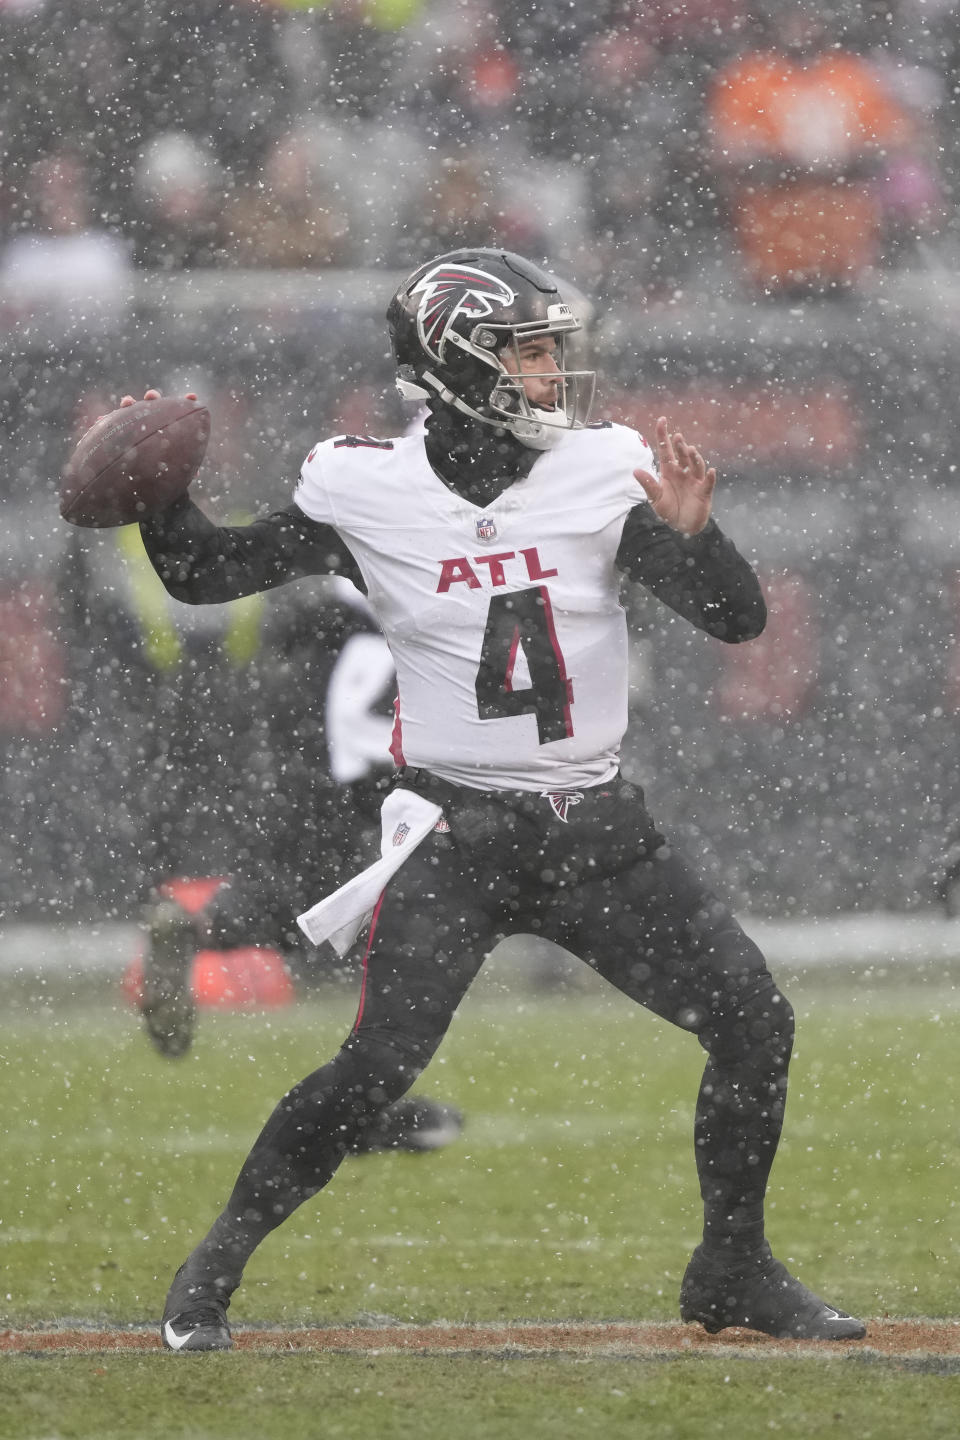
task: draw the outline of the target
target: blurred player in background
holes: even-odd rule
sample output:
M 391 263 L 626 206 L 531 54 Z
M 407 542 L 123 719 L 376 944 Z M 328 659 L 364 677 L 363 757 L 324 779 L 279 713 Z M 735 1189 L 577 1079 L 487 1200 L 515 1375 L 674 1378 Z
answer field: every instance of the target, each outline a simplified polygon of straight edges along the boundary
M 952 919 L 960 919 L 960 827 L 955 825 L 947 835 L 948 843 L 938 865 L 934 866 L 934 883 L 937 897 L 946 915 Z
M 142 1005 L 147 1031 L 159 1051 L 177 1057 L 191 1046 L 197 1016 L 189 984 L 189 961 L 201 941 L 204 948 L 227 951 L 246 944 L 279 949 L 302 975 L 309 976 L 304 937 L 295 924 L 306 897 L 317 894 L 317 883 L 336 886 L 359 861 L 368 859 L 376 826 L 378 785 L 387 776 L 395 673 L 387 647 L 357 589 L 347 580 L 335 578 L 307 584 L 295 605 L 272 599 L 259 623 L 262 634 L 256 666 L 235 679 L 235 691 L 243 691 L 243 720 L 231 717 L 238 744 L 231 751 L 233 789 L 248 789 L 254 793 L 239 817 L 233 794 L 228 805 L 212 806 L 205 763 L 181 786 L 171 811 L 184 838 L 179 848 L 167 843 L 161 876 L 222 876 L 226 879 L 194 918 L 175 900 L 161 900 L 149 913 L 151 943 L 146 960 Z M 180 753 L 201 742 L 211 708 L 195 693 L 188 711 L 180 716 Z M 216 743 L 226 751 L 235 737 L 218 734 Z M 253 744 L 240 738 L 252 732 Z
M 329 1182 L 352 1140 L 386 1100 L 402 1097 L 431 1059 L 487 953 L 504 934 L 538 933 L 579 956 L 625 995 L 698 1037 L 708 1057 L 695 1109 L 695 1154 L 704 1209 L 704 1232 L 680 1286 L 680 1315 L 713 1331 L 735 1324 L 779 1336 L 825 1340 L 862 1338 L 864 1325 L 823 1302 L 774 1259 L 764 1235 L 764 1196 L 782 1125 L 794 1017 L 755 944 L 658 832 L 640 791 L 619 774 L 619 746 L 627 721 L 627 628 L 619 597 L 620 577 L 638 582 L 699 629 L 727 642 L 749 641 L 765 626 L 765 607 L 757 578 L 710 516 L 715 475 L 695 448 L 657 421 L 657 459 L 639 435 L 621 425 L 588 425 L 594 374 L 567 365 L 567 343 L 581 324 L 551 278 L 518 256 L 495 250 L 461 250 L 422 265 L 397 291 L 387 315 L 402 391 L 429 404 L 426 434 L 389 440 L 344 435 L 315 446 L 304 463 L 293 505 L 246 528 L 216 527 L 185 497 L 140 527 L 147 550 L 171 594 L 190 603 L 223 601 L 318 573 L 361 574 L 398 669 L 397 783 L 382 805 L 383 860 L 299 918 L 309 936 L 345 947 L 368 925 L 363 998 L 353 1029 L 336 1056 L 285 1094 L 251 1150 L 223 1212 L 174 1277 L 162 1320 L 162 1340 L 174 1351 L 230 1348 L 226 1309 L 252 1252 L 292 1212 Z
M 225 607 L 203 606 L 198 614 L 224 610 L 206 667 L 199 667 L 201 693 L 179 678 L 179 762 L 189 774 L 209 741 L 206 734 L 216 667 L 254 659 L 255 676 L 247 678 L 245 723 L 237 726 L 232 693 L 229 746 L 256 798 L 231 795 L 231 822 L 217 810 L 218 847 L 225 881 L 198 912 L 188 912 L 172 893 L 164 894 L 148 907 L 141 1004 L 147 1033 L 160 1053 L 174 1058 L 187 1052 L 194 1035 L 197 1011 L 191 978 L 197 948 L 221 953 L 252 945 L 279 952 L 303 988 L 339 968 L 332 948 L 319 957 L 294 921 L 306 898 L 325 892 L 373 856 L 379 825 L 379 804 L 393 765 L 389 755 L 397 677 L 390 652 L 361 591 L 345 577 L 332 576 L 271 598 L 256 596 Z M 442 1147 L 460 1134 L 463 1119 L 455 1107 L 409 1095 L 386 1107 L 361 1130 L 352 1147 L 354 1155 L 392 1148 L 418 1153 Z M 182 838 L 198 805 L 195 786 L 174 801 L 165 854 L 168 875 L 209 873 L 213 847 L 211 761 L 199 781 L 203 815 L 199 839 L 184 847 Z M 131 574 L 144 567 L 136 588 L 152 614 L 141 619 L 155 634 L 161 607 L 170 625 L 170 602 L 143 553 L 126 550 Z M 410 416 L 405 433 L 423 432 L 423 414 Z M 173 603 L 177 624 L 198 611 Z M 178 863 L 174 864 L 174 835 L 182 837 Z
M 273 603 L 264 619 L 264 645 L 270 657 L 258 676 L 268 707 L 268 749 L 276 775 L 258 791 L 256 823 L 262 840 L 241 862 L 198 914 L 190 914 L 175 898 L 161 898 L 149 907 L 141 1005 L 147 1032 L 160 1053 L 173 1057 L 184 1054 L 192 1042 L 197 1014 L 190 977 L 197 949 L 226 952 L 249 944 L 280 951 L 303 985 L 330 968 L 336 957 L 309 950 L 294 919 L 309 898 L 325 892 L 372 858 L 383 782 L 389 773 L 395 672 L 388 648 L 361 593 L 346 579 L 334 577 L 322 584 L 323 595 L 307 594 L 310 606 Z M 358 1133 L 351 1147 L 354 1155 L 390 1148 L 421 1152 L 441 1147 L 459 1134 L 462 1120 L 456 1108 L 410 1095 L 382 1108 Z M 320 697 L 320 705 L 303 704 L 306 697 Z
M 77 632 L 72 655 L 89 654 L 98 678 L 75 677 L 86 732 L 94 699 L 112 698 L 94 730 L 109 751 L 135 716 L 139 765 L 136 774 L 137 862 L 145 906 L 146 936 L 140 1004 L 148 1034 L 161 1055 L 181 1057 L 192 1044 L 196 1022 L 193 971 L 198 950 L 227 952 L 245 945 L 279 952 L 302 990 L 346 967 L 328 946 L 323 954 L 307 944 L 294 919 L 305 904 L 372 858 L 381 792 L 392 766 L 389 748 L 396 681 L 390 652 L 361 593 L 347 579 L 331 577 L 270 598 L 194 609 L 171 602 L 148 562 L 134 528 L 70 533 L 60 581 L 64 613 Z M 462 1128 L 455 1108 L 412 1095 L 384 1108 L 357 1137 L 354 1154 L 392 1147 L 420 1153 L 449 1143 Z M 199 913 L 191 913 L 175 897 L 179 879 L 225 879 Z M 96 638 L 107 634 L 127 658 L 122 674 Z

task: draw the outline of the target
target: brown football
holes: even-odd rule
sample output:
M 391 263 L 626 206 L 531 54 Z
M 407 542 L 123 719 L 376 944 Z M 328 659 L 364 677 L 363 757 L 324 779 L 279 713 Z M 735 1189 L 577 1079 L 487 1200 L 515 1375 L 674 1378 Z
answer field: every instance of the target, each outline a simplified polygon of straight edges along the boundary
M 210 412 L 194 398 L 163 397 L 122 407 L 101 418 L 81 437 L 63 472 L 60 490 L 60 513 L 71 525 L 100 528 L 121 526 L 141 520 L 164 509 L 185 492 L 202 463 L 210 432 Z

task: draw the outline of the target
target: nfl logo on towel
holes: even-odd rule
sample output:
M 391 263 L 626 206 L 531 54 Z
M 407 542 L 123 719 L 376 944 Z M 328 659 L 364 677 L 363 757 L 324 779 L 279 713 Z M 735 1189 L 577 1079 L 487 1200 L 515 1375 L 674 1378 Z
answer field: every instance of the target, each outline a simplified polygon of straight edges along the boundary
M 401 822 L 397 827 L 393 835 L 392 842 L 395 847 L 402 845 L 410 831 L 410 826 L 405 822 Z
M 497 534 L 497 530 L 496 523 L 493 517 L 488 516 L 480 517 L 476 520 L 476 532 L 478 540 L 487 541 L 496 538 Z

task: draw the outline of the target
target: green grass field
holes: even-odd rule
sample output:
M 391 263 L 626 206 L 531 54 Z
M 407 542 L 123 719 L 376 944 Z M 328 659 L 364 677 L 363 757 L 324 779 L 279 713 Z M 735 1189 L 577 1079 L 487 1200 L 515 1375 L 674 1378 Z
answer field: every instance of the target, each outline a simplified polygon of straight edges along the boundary
M 689 1131 L 701 1060 L 697 1044 L 590 981 L 577 994 L 505 989 L 502 964 L 476 986 L 419 1090 L 461 1106 L 467 1118 L 462 1140 L 438 1154 L 357 1158 L 259 1250 L 230 1311 L 236 1326 L 393 1321 L 675 1320 L 679 1281 L 700 1223 Z M 960 1432 L 960 1378 L 845 1350 L 812 1357 L 685 1354 L 663 1361 L 576 1356 L 305 1355 L 272 1353 L 180 1358 L 165 1354 L 5 1355 L 0 1363 L 0 1437 L 23 1440 L 75 1437 L 436 1437 L 654 1436 L 770 1435 L 955 1436 Z M 172 1273 L 220 1208 L 250 1142 L 282 1091 L 332 1052 L 353 1015 L 353 995 L 337 990 L 270 1016 L 204 1015 L 196 1047 L 181 1063 L 155 1056 L 123 1002 L 8 1006 L 0 1023 L 0 1054 L 5 1096 L 0 1211 L 0 1318 L 4 1327 L 155 1324 Z M 959 1161 L 954 1106 L 960 999 L 949 979 L 910 974 L 902 983 L 852 979 L 788 986 L 800 1023 L 785 1137 L 771 1183 L 768 1230 L 776 1252 L 828 1299 L 866 1317 L 960 1317 Z

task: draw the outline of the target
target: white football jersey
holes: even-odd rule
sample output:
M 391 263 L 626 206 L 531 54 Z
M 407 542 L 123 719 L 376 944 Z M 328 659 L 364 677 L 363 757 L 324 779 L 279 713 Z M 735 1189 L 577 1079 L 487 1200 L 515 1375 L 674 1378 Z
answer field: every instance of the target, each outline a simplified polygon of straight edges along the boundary
M 459 497 L 430 469 L 421 433 L 381 442 L 342 436 L 316 445 L 303 465 L 294 501 L 308 517 L 336 528 L 356 559 L 397 669 L 398 700 L 392 752 L 397 763 L 426 769 L 454 783 L 482 789 L 561 790 L 600 784 L 615 774 L 627 717 L 627 633 L 615 560 L 627 514 L 637 503 L 648 503 L 632 471 L 656 467 L 652 453 L 636 431 L 617 425 L 569 432 L 557 447 L 540 455 L 529 472 L 483 509 Z

